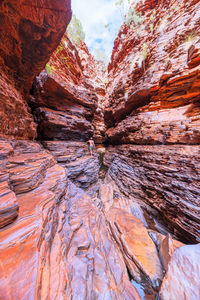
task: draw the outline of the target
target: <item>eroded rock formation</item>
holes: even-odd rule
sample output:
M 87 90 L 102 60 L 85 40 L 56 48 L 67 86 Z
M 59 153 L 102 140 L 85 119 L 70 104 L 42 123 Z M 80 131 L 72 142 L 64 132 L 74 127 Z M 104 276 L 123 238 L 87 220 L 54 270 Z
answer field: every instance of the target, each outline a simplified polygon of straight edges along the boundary
M 200 161 L 199 150 L 199 146 L 181 146 L 177 145 L 171 146 L 148 146 L 125 145 L 111 148 L 110 148 L 105 157 L 105 162 L 109 167 L 108 173 L 121 189 L 128 197 L 129 193 L 137 202 L 154 215 L 170 229 L 172 233 L 186 241 L 191 241 L 196 242 L 200 241 L 200 237 L 199 232 L 200 228 L 199 215 L 199 199 L 200 195 L 199 186 L 199 165 Z
M 42 299 L 46 298 L 53 299 L 89 299 L 91 296 L 95 298 L 139 299 L 137 292 L 129 281 L 125 263 L 122 255 L 116 246 L 106 222 L 105 216 L 96 206 L 89 195 L 68 181 L 65 169 L 57 164 L 53 156 L 46 151 L 37 143 L 22 141 L 9 143 L 12 153 L 6 156 L 10 182 L 16 195 L 19 208 L 19 214 L 17 220 L 12 224 L 2 229 L 1 236 L 0 259 L 1 263 L 0 274 L 0 299 Z M 6 150 L 6 143 L 0 145 Z M 4 226 L 8 219 L 4 218 Z M 12 222 L 11 218 L 8 223 Z
M 199 202 L 200 193 L 199 176 L 200 113 L 199 63 L 200 63 L 199 15 L 200 1 L 144 1 L 137 5 L 135 14 L 140 18 L 137 25 L 127 19 L 122 26 L 115 43 L 109 68 L 109 81 L 107 89 L 107 105 L 105 111 L 105 120 L 108 127 L 107 134 L 109 141 L 113 144 L 127 144 L 110 150 L 105 158 L 110 166 L 109 173 L 123 191 L 128 194 L 133 194 L 136 200 L 151 206 L 175 235 L 184 240 L 200 242 L 200 225 Z
M 86 45 L 82 42 L 77 46 L 73 45 L 66 34 L 59 47 L 53 54 L 49 63 L 49 67 L 48 72 L 43 72 L 37 77 L 33 86 L 33 96 L 31 102 L 38 125 L 38 130 L 40 138 L 44 140 L 66 140 L 85 141 L 89 139 L 93 134 L 97 142 L 102 142 L 102 135 L 105 131 L 101 103 L 103 103 L 103 97 L 105 94 L 105 88 L 103 80 L 103 73 L 92 56 L 88 51 Z
M 135 9 L 138 24 L 127 21 L 123 24 L 116 40 L 109 68 L 107 87 L 103 68 L 92 56 L 83 42 L 74 45 L 64 32 L 71 16 L 70 1 L 60 0 L 56 2 L 44 0 L 32 3 L 25 1 L 3 0 L 0 4 L 0 51 L 1 55 L 0 96 L 0 240 L 0 300 L 65 299 L 148 299 L 188 299 L 199 300 L 199 245 L 184 246 L 182 242 L 191 244 L 200 242 L 200 208 L 199 204 L 200 192 L 199 178 L 200 170 L 200 134 L 199 41 L 199 1 L 139 1 Z M 96 147 L 95 154 L 91 157 L 86 141 L 93 136 L 97 144 L 107 140 L 111 144 L 107 150 L 100 145 Z
M 4 0 L 0 2 L 0 31 L 1 35 L 0 52 L 0 93 L 1 97 L 0 122 L 0 130 L 1 136 L 7 136 L 17 138 L 33 139 L 36 135 L 36 125 L 33 120 L 30 110 L 27 105 L 28 96 L 34 77 L 38 75 L 49 59 L 53 50 L 55 50 L 59 43 L 71 18 L 71 14 L 70 1 L 66 0 L 60 0 L 55 3 L 49 0 L 37 0 L 33 2 L 26 0 L 15 1 L 13 0 Z
M 199 73 L 200 53 L 199 34 L 200 30 L 199 23 L 199 3 L 192 1 L 158 1 L 159 3 L 154 10 L 146 10 L 141 18 L 142 25 L 134 26 L 123 25 L 116 40 L 109 69 L 109 73 L 110 81 L 108 85 L 108 103 L 105 114 L 105 120 L 110 128 L 107 133 L 110 140 L 115 143 L 152 144 L 200 144 L 200 121 L 199 116 L 200 108 L 199 99 L 200 95 L 199 82 Z

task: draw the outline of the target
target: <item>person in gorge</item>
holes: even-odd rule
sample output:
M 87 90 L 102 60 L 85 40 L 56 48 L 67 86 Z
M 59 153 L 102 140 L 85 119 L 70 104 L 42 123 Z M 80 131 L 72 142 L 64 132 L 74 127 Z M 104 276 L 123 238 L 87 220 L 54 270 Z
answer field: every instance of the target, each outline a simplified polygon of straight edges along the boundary
M 91 137 L 88 142 L 89 146 L 89 150 L 91 158 L 93 155 L 94 148 L 95 146 L 94 141 Z

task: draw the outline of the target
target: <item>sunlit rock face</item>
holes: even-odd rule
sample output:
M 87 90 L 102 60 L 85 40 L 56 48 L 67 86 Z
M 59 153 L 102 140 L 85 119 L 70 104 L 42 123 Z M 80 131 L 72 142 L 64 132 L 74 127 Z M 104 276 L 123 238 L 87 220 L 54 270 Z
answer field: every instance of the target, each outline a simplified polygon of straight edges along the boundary
M 200 97 L 199 79 L 200 49 L 199 32 L 200 34 L 199 17 L 200 2 L 196 1 L 171 1 L 159 1 L 152 9 L 142 10 L 143 14 L 139 18 L 141 24 L 128 26 L 124 24 L 121 28 L 115 43 L 109 68 L 108 101 L 105 113 L 105 120 L 109 128 L 107 132 L 109 140 L 114 143 L 153 144 L 200 144 L 200 105 L 199 101 Z
M 184 241 L 191 242 L 200 242 L 199 234 L 200 226 L 199 201 L 200 193 L 199 176 L 200 172 L 199 167 L 200 154 L 199 150 L 200 138 L 200 91 L 199 84 L 200 44 L 199 35 L 200 31 L 199 20 L 199 13 L 200 5 L 199 1 L 171 1 L 141 1 L 135 8 L 138 24 L 128 23 L 128 18 L 122 26 L 116 39 L 109 68 L 109 82 L 107 88 L 107 102 L 105 110 L 105 121 L 107 125 L 107 137 L 111 144 L 127 144 L 126 146 L 116 147 L 110 149 L 105 158 L 109 167 L 109 173 L 123 192 L 133 196 L 135 200 L 150 205 L 173 233 Z
M 105 72 L 92 56 L 83 42 L 75 46 L 66 35 L 56 50 L 71 16 L 69 3 L 65 1 L 39 1 L 35 3 L 0 1 L 1 14 L 4 25 L 0 24 L 0 48 L 1 56 L 0 95 L 1 99 L 0 158 L 0 300 L 85 299 L 153 300 L 159 295 L 160 299 L 200 300 L 199 279 L 199 245 L 186 246 L 182 243 L 196 243 L 200 241 L 199 201 L 200 195 L 199 176 L 200 172 L 199 131 L 199 82 L 198 17 L 199 1 L 148 1 L 139 2 L 135 10 L 143 14 L 144 22 L 140 30 L 123 25 L 116 40 L 109 69 L 109 84 L 105 90 Z M 110 145 L 108 149 L 99 144 L 91 156 L 86 140 L 93 135 L 96 143 L 105 141 L 105 131 Z M 29 141 L 36 136 L 36 123 L 38 141 Z
M 91 294 L 95 299 L 141 299 L 129 280 L 125 262 L 123 256 L 114 239 L 103 210 L 98 207 L 99 200 L 91 197 L 81 189 L 75 186 L 67 177 L 66 169 L 57 164 L 55 158 L 37 142 L 17 141 L 0 143 L 1 152 L 5 159 L 3 171 L 8 173 L 1 177 L 0 191 L 2 196 L 3 183 L 9 202 L 3 197 L 3 206 L 0 201 L 1 227 L 5 226 L 0 230 L 1 243 L 0 250 L 0 291 L 1 299 L 90 299 Z M 13 189 L 12 193 L 8 191 L 7 181 Z M 13 217 L 13 207 L 18 207 L 19 211 L 15 208 L 16 213 Z M 57 160 L 64 161 L 64 155 Z M 87 165 L 94 160 L 90 159 Z M 80 143 L 77 147 L 81 150 Z M 7 217 L 3 212 L 7 211 Z M 84 150 L 87 145 L 83 145 Z M 15 221 L 12 219 L 18 217 Z
M 36 79 L 33 86 L 33 96 L 31 99 L 30 104 L 33 108 L 38 124 L 38 134 L 40 139 L 49 140 L 66 140 L 85 141 L 89 139 L 93 134 L 98 143 L 102 141 L 102 134 L 105 130 L 102 109 L 103 97 L 105 93 L 105 88 L 103 78 L 103 73 L 100 67 L 89 52 L 85 43 L 80 41 L 80 44 L 75 46 L 66 35 L 61 43 L 50 59 L 47 71 L 40 74 Z
M 1 136 L 5 136 L 29 139 L 33 139 L 36 134 L 36 126 L 26 103 L 28 93 L 31 88 L 33 79 L 44 67 L 53 51 L 58 45 L 62 36 L 71 17 L 70 1 L 66 0 L 52 1 L 48 0 L 36 1 L 32 2 L 27 0 L 21 1 L 10 0 L 0 1 L 0 17 L 1 21 L 0 28 L 0 96 L 1 100 L 0 130 Z

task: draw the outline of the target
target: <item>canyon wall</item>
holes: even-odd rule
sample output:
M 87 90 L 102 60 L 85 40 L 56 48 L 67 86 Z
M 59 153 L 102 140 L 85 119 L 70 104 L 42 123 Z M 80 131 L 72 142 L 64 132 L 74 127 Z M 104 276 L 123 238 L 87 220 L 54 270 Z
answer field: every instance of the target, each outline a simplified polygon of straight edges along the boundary
M 24 141 L 5 141 L 0 143 L 2 163 L 8 172 L 4 174 L 4 180 L 9 178 L 9 185 L 2 181 L 2 175 L 0 186 L 0 216 L 1 224 L 0 235 L 1 239 L 0 250 L 0 300 L 31 299 L 91 299 L 91 294 L 94 299 L 141 299 L 129 280 L 123 256 L 112 236 L 105 214 L 99 208 L 97 200 L 72 183 L 71 178 L 74 168 L 67 174 L 65 168 L 58 164 L 52 155 L 36 142 Z M 80 156 L 81 146 L 80 142 L 76 149 Z M 75 150 L 71 147 L 71 156 L 75 155 Z M 155 246 L 151 245 L 152 249 L 155 253 Z M 63 157 L 69 155 L 68 151 L 67 155 L 63 153 Z M 87 165 L 94 160 L 90 159 Z
M 79 41 L 79 45 L 73 45 L 66 33 L 57 50 L 53 54 L 44 72 L 37 76 L 34 82 L 32 90 L 32 96 L 30 100 L 30 105 L 38 123 L 38 138 L 44 140 L 56 140 L 87 141 L 92 135 L 101 141 L 101 136 L 104 131 L 104 123 L 101 106 L 105 92 L 105 88 L 103 78 L 103 72 L 98 64 L 93 57 L 88 51 L 87 47 L 83 41 Z M 98 118 L 103 129 L 97 126 Z
M 89 154 L 87 142 L 92 136 L 96 143 L 100 143 L 104 140 L 105 128 L 103 113 L 103 108 L 105 92 L 104 73 L 101 64 L 95 60 L 89 52 L 85 43 L 81 40 L 77 43 L 72 43 L 66 33 L 58 47 L 54 52 L 44 70 L 34 80 L 29 101 L 30 106 L 35 119 L 38 125 L 37 132 L 37 137 L 42 143 L 44 147 L 51 151 L 60 165 L 66 169 L 69 179 L 79 187 L 86 188 L 98 181 L 99 163 L 99 154 L 94 155 L 92 160 Z
M 107 125 L 107 138 L 113 145 L 122 144 L 127 145 L 111 148 L 105 158 L 106 164 L 110 166 L 109 174 L 117 183 L 123 192 L 134 195 L 134 199 L 139 202 L 149 210 L 153 209 L 155 215 L 170 228 L 176 236 L 187 242 L 200 242 L 200 231 L 199 199 L 200 195 L 199 172 L 200 150 L 199 152 L 200 136 L 200 33 L 199 15 L 200 5 L 199 1 L 175 1 L 141 1 L 126 19 L 115 41 L 111 62 L 109 66 L 109 80 L 107 88 L 107 103 L 105 111 L 105 121 Z
M 122 25 L 114 47 L 106 86 L 105 71 L 89 52 L 84 42 L 74 44 L 67 36 L 66 29 L 71 17 L 70 1 L 39 0 L 32 3 L 26 1 L 2 0 L 0 4 L 0 14 L 2 22 L 0 26 L 0 117 L 0 300 L 65 299 L 114 299 L 129 300 L 149 299 L 196 299 L 200 298 L 199 279 L 199 245 L 186 246 L 182 243 L 197 243 L 200 239 L 199 175 L 200 171 L 199 128 L 199 62 L 199 22 L 198 17 L 199 1 L 140 1 L 135 8 L 134 23 L 128 21 Z M 111 145 L 106 149 L 98 144 L 93 155 L 89 151 L 87 141 L 92 136 L 97 144 L 107 140 Z
M 127 25 L 126 23 L 122 26 L 116 39 L 111 62 L 109 66 L 109 73 L 110 81 L 107 88 L 108 92 L 108 104 L 105 113 L 105 120 L 109 128 L 107 135 L 111 142 L 140 144 L 200 144 L 200 121 L 199 116 L 200 108 L 199 103 L 200 93 L 199 84 L 200 44 L 199 35 L 200 31 L 199 22 L 199 3 L 194 1 L 160 1 L 154 9 L 145 11 L 139 19 L 137 26 L 133 24 Z
M 18 1 L 10 0 L 4 0 L 0 2 L 0 17 L 1 21 L 0 28 L 0 101 L 0 134 L 5 137 L 12 138 L 14 137 L 23 139 L 34 139 L 36 135 L 36 126 L 27 104 L 28 97 L 34 77 L 40 73 L 49 59 L 52 53 L 57 47 L 65 31 L 66 27 L 70 20 L 71 14 L 70 1 L 64 0 L 60 0 L 55 3 L 47 0 L 37 0 L 33 3 L 28 0 L 22 0 Z
M 59 1 L 56 5 L 51 1 L 40 1 L 34 4 L 1 1 L 2 15 L 5 19 L 4 25 L 7 32 L 1 27 L 1 36 L 6 38 L 1 40 L 1 49 L 11 43 L 12 58 L 2 50 L 1 97 L 2 109 L 0 151 L 0 299 L 89 299 L 93 298 L 106 299 L 140 299 L 138 292 L 130 282 L 123 256 L 113 237 L 104 212 L 99 209 L 99 201 L 92 189 L 90 193 L 83 191 L 98 181 L 99 162 L 98 153 L 90 157 L 86 140 L 93 135 L 97 142 L 103 141 L 104 125 L 102 110 L 102 102 L 105 91 L 101 67 L 89 53 L 84 42 L 76 48 L 66 36 L 59 46 L 60 40 L 66 29 L 71 14 L 69 2 Z M 13 48 L 15 45 L 11 35 L 15 29 L 17 49 Z M 44 67 L 52 53 L 50 62 Z M 29 141 L 37 137 L 40 141 Z M 18 51 L 16 57 L 14 50 Z M 38 127 L 36 134 L 36 123 Z

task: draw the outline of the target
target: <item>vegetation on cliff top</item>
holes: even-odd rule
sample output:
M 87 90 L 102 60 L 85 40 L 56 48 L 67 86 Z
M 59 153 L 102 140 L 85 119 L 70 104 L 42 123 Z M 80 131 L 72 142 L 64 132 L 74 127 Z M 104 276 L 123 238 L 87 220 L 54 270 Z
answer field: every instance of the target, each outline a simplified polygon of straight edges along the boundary
M 74 44 L 79 46 L 81 42 L 85 40 L 85 33 L 84 33 L 82 25 L 79 19 L 73 14 L 71 21 L 67 29 L 67 34 L 70 39 Z
M 82 25 L 79 19 L 73 14 L 71 21 L 66 31 L 67 35 L 71 41 L 75 46 L 80 46 L 81 42 L 84 41 L 85 37 L 85 34 L 83 30 Z M 45 68 L 47 73 L 51 76 L 55 68 L 52 64 L 50 58 L 50 61 L 46 64 Z M 61 53 L 60 58 L 63 63 L 65 64 L 68 69 L 70 69 L 69 58 L 62 53 Z M 66 39 L 64 36 L 61 42 L 56 51 L 56 53 L 62 52 L 65 47 L 65 43 Z

